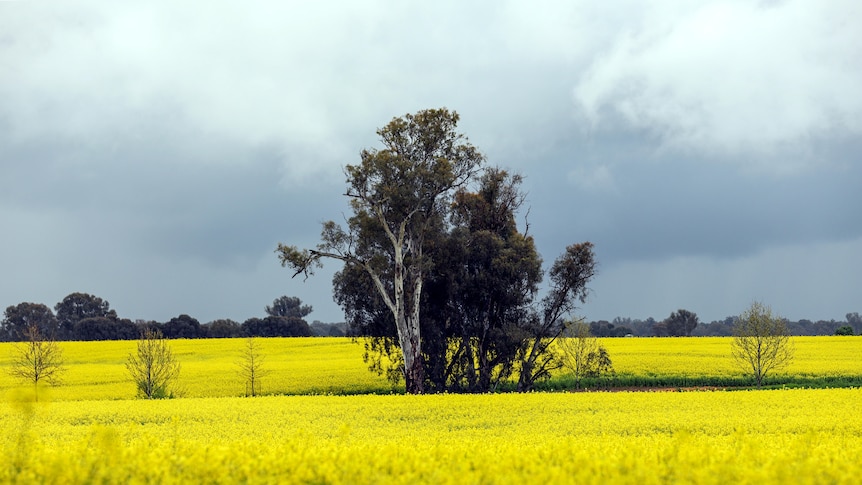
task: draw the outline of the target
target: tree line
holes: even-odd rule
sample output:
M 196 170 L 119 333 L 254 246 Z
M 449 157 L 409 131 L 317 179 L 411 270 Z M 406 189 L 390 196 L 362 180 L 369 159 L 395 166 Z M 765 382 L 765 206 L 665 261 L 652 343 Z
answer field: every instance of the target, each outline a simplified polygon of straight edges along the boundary
M 589 322 L 590 332 L 599 337 L 618 337 L 635 336 L 639 337 L 690 336 L 732 336 L 739 316 L 729 316 L 725 319 L 708 322 L 700 322 L 696 314 L 684 309 L 679 309 L 663 320 L 658 321 L 651 317 L 644 320 L 618 317 L 612 321 L 602 320 Z M 840 335 L 862 335 L 862 316 L 857 312 L 846 313 L 845 321 L 827 320 L 812 321 L 804 319 L 797 321 L 782 318 L 787 329 L 788 335 L 797 336 Z
M 31 328 L 37 328 L 40 334 L 54 340 L 92 341 L 97 340 L 137 340 L 145 330 L 156 330 L 167 338 L 190 338 L 278 337 L 339 336 L 345 333 L 344 325 L 317 323 L 308 324 L 304 318 L 312 312 L 312 306 L 302 304 L 298 297 L 284 296 L 274 299 L 273 304 L 265 307 L 266 316 L 250 318 L 241 323 L 228 319 L 219 319 L 204 324 L 184 313 L 165 322 L 120 318 L 105 299 L 85 293 L 76 292 L 67 296 L 52 309 L 41 303 L 24 302 L 7 307 L 0 322 L 0 341 L 26 341 Z

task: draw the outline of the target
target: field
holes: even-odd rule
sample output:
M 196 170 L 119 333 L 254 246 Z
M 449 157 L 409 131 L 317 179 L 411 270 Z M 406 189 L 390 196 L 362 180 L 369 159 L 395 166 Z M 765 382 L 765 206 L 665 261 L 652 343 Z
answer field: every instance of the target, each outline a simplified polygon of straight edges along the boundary
M 1 483 L 673 483 L 857 483 L 862 469 L 862 388 L 695 392 L 616 392 L 471 395 L 277 395 L 242 399 L 243 387 L 234 372 L 242 340 L 171 341 L 183 366 L 180 381 L 185 398 L 159 401 L 135 400 L 122 363 L 135 342 L 63 343 L 68 369 L 65 385 L 50 390 L 51 401 L 35 402 L 7 376 L 0 376 L 0 388 L 7 398 L 0 410 Z M 272 375 L 263 385 L 267 393 L 392 392 L 392 386 L 363 369 L 360 346 L 345 339 L 266 339 L 262 341 Z M 728 356 L 729 339 L 617 339 L 604 341 L 621 375 L 741 377 Z M 795 376 L 862 375 L 862 338 L 797 338 L 797 360 L 785 373 Z M 9 343 L 0 345 L 0 364 L 8 367 Z
M 261 382 L 263 394 L 346 394 L 403 392 L 403 385 L 394 387 L 384 379 L 368 372 L 362 361 L 363 347 L 347 338 L 258 338 L 270 375 Z M 618 380 L 624 383 L 704 384 L 746 381 L 730 356 L 730 339 L 721 337 L 704 338 L 619 338 L 602 340 L 612 357 Z M 61 342 L 67 367 L 63 385 L 48 390 L 53 401 L 133 399 L 135 391 L 123 363 L 136 344 L 133 340 L 110 342 Z M 244 339 L 170 340 L 171 346 L 182 367 L 178 384 L 180 397 L 227 397 L 244 395 L 245 386 L 237 371 Z M 795 337 L 796 357 L 791 366 L 780 373 L 783 378 L 801 380 L 814 377 L 852 377 L 862 380 L 862 340 L 858 337 Z M 0 343 L 0 368 L 7 368 L 11 360 L 13 343 Z M 19 386 L 6 372 L 0 372 L 0 394 Z M 565 385 L 564 375 L 558 379 Z

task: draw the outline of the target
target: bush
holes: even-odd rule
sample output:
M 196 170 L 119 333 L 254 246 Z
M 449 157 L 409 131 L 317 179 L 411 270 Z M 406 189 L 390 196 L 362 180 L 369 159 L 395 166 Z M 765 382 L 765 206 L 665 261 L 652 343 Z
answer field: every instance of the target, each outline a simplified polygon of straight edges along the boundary
M 136 354 L 130 354 L 126 363 L 127 368 L 136 386 L 139 397 L 150 399 L 159 399 L 173 397 L 173 395 L 169 390 L 169 385 L 179 374 L 180 366 L 172 354 L 170 347 L 159 330 L 144 329 L 138 342 Z

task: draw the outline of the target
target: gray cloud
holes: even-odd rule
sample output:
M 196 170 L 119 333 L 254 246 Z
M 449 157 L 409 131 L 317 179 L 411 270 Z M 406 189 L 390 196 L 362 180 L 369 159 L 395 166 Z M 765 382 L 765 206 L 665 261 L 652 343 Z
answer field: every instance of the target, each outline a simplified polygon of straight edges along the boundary
M 743 298 L 784 298 L 800 316 L 839 318 L 855 304 L 846 288 L 859 288 L 858 277 L 838 261 L 853 254 L 862 235 L 858 220 L 862 110 L 859 34 L 850 23 L 860 9 L 852 2 L 728 2 L 644 3 L 548 2 L 541 8 L 519 2 L 468 5 L 455 1 L 413 6 L 382 1 L 328 5 L 268 2 L 248 5 L 181 3 L 130 4 L 13 2 L 0 4 L 0 66 L 6 74 L 0 78 L 0 222 L 5 227 L 0 272 L 0 306 L 34 300 L 52 304 L 73 291 L 89 291 L 109 299 L 123 316 L 164 319 L 185 312 L 204 320 L 255 316 L 278 294 L 295 294 L 317 307 L 311 318 L 341 319 L 329 295 L 329 280 L 337 264 L 303 284 L 278 267 L 273 250 L 278 241 L 314 245 L 322 219 L 339 219 L 345 210 L 343 165 L 355 162 L 360 149 L 377 144 L 374 130 L 396 115 L 444 105 L 462 114 L 461 128 L 492 162 L 527 175 L 531 229 L 548 263 L 569 243 L 595 241 L 602 268 L 587 318 L 663 316 L 681 305 L 719 318 L 739 310 Z M 805 253 L 817 254 L 825 264 L 804 266 L 799 289 L 776 286 L 759 274 L 782 274 Z
M 688 8 L 673 9 L 657 8 L 638 17 L 631 29 L 621 33 L 611 50 L 597 59 L 576 86 L 575 97 L 589 121 L 601 128 L 607 119 L 611 126 L 621 120 L 646 131 L 670 149 L 697 154 L 705 153 L 747 164 L 766 162 L 772 170 L 785 171 L 821 161 L 804 153 L 812 140 L 862 134 L 862 96 L 854 87 L 862 76 L 862 66 L 858 64 L 862 34 L 849 19 L 860 13 L 856 3 L 832 2 L 815 5 L 800 0 L 775 4 L 759 4 L 752 2 L 691 2 Z

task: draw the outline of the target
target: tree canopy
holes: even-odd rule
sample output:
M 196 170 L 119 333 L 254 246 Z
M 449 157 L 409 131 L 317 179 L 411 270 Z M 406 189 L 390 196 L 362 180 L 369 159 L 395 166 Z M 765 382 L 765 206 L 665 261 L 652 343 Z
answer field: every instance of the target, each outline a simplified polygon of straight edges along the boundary
M 117 315 L 115 311 L 111 310 L 108 302 L 98 297 L 85 293 L 76 292 L 67 296 L 60 302 L 55 305 L 55 309 L 61 333 L 65 335 L 70 335 L 74 333 L 75 326 L 80 320 L 99 317 L 112 319 L 116 319 Z
M 698 326 L 698 318 L 696 314 L 684 309 L 680 309 L 672 313 L 664 321 L 666 333 L 670 336 L 691 336 L 692 331 Z
M 425 249 L 427 272 L 420 312 L 425 388 L 431 391 L 488 392 L 517 372 L 520 390 L 530 390 L 534 383 L 562 364 L 547 349 L 563 329 L 563 320 L 587 294 L 586 284 L 593 275 L 595 267 L 590 243 L 573 244 L 555 262 L 550 273 L 552 285 L 545 299 L 538 300 L 539 287 L 543 276 L 542 263 L 531 237 L 518 230 L 515 217 L 525 198 L 520 190 L 521 177 L 491 166 L 476 179 L 475 191 L 463 187 L 456 192 L 447 219 L 442 219 L 426 234 Z M 404 365 L 392 321 L 382 300 L 374 295 L 372 279 L 357 265 L 347 264 L 334 278 L 335 299 L 344 308 L 351 334 L 366 336 L 366 359 L 372 369 L 392 377 L 400 377 L 400 367 Z M 381 238 L 380 232 L 367 231 L 364 236 L 371 241 Z
M 39 303 L 22 302 L 17 305 L 7 307 L 4 313 L 4 317 L 0 324 L 0 328 L 7 339 L 15 341 L 27 340 L 30 327 L 36 327 L 40 335 L 47 336 L 52 338 L 56 335 L 58 328 L 58 322 L 53 312 L 46 305 Z
M 332 221 L 324 223 L 320 244 L 314 249 L 301 250 L 294 246 L 279 244 L 277 251 L 282 264 L 294 270 L 294 275 L 311 273 L 323 258 L 337 259 L 362 269 L 370 278 L 373 287 L 392 317 L 403 361 L 403 372 L 408 392 L 419 393 L 424 391 L 424 370 L 420 330 L 420 309 L 427 268 L 430 262 L 425 252 L 426 235 L 443 220 L 452 191 L 468 182 L 484 161 L 482 154 L 470 144 L 465 136 L 455 130 L 459 119 L 459 115 L 444 108 L 425 110 L 393 119 L 377 132 L 384 148 L 362 150 L 359 163 L 345 167 L 347 179 L 347 192 L 354 214 L 348 221 L 347 230 Z
M 277 317 L 292 317 L 301 319 L 310 314 L 313 310 L 312 306 L 308 305 L 302 305 L 301 301 L 298 297 L 282 296 L 275 299 L 272 304 L 265 307 L 266 315 Z

